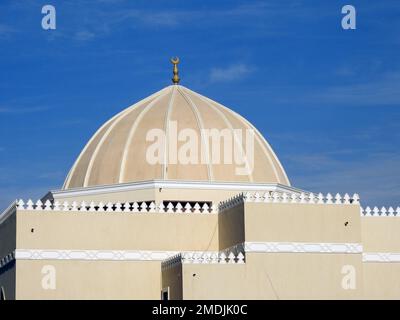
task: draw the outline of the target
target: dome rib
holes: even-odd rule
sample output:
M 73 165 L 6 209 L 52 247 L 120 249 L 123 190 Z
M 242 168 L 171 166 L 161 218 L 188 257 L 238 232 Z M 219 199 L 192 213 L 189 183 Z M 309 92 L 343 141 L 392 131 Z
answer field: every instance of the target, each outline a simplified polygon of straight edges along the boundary
M 63 186 L 63 189 L 69 188 L 70 182 L 77 165 L 89 147 L 96 138 L 105 127 L 111 123 L 120 116 L 126 112 L 127 112 L 127 108 L 114 116 L 101 126 L 91 138 L 85 146 L 84 148 L 79 155 L 73 166 L 69 172 Z
M 157 92 L 153 95 L 149 97 L 146 99 L 142 100 L 128 108 L 121 113 L 119 117 L 117 117 L 110 127 L 109 127 L 100 140 L 95 149 L 90 160 L 86 173 L 83 186 L 86 187 L 89 185 L 89 181 L 91 174 L 93 166 L 93 164 L 97 156 L 99 151 L 105 140 L 118 123 L 126 116 L 130 114 L 134 109 L 135 111 L 135 107 L 139 107 L 141 105 L 145 105 L 145 103 L 152 99 L 157 97 L 162 94 L 162 93 L 165 89 L 162 90 Z
M 176 89 L 175 91 L 176 86 L 174 85 L 171 90 L 171 97 L 168 104 L 167 112 L 165 120 L 164 129 L 165 134 L 168 135 L 169 129 L 169 124 L 170 116 L 173 108 L 174 98 L 175 100 Z M 164 151 L 164 155 L 163 172 L 162 170 L 164 180 L 168 179 L 168 170 L 167 172 L 168 162 L 169 143 L 169 139 L 165 139 Z
M 215 101 L 214 101 L 207 97 L 203 96 L 202 97 L 211 103 L 214 103 L 240 120 L 247 127 L 255 131 L 257 140 L 261 146 L 264 151 L 264 153 L 267 157 L 273 169 L 276 179 L 281 183 L 285 184 L 290 185 L 290 182 L 285 171 L 282 166 L 276 155 L 269 144 L 266 140 L 257 129 L 244 118 L 240 115 L 232 110 Z M 286 181 L 282 181 L 279 175 L 271 158 L 270 153 L 271 153 L 283 173 L 284 177 Z M 187 88 L 186 88 L 191 94 L 199 95 L 199 94 Z
M 117 118 L 107 130 L 102 137 L 96 147 L 89 162 L 84 181 L 84 187 L 88 187 L 89 181 L 93 167 L 94 162 L 104 142 L 118 123 L 127 115 L 128 115 L 132 112 L 133 112 L 134 108 L 129 108 L 129 111 Z
M 120 112 L 119 112 L 110 119 L 103 124 L 95 133 L 87 143 L 77 158 L 68 174 L 66 179 L 63 185 L 63 189 L 66 189 L 70 187 L 71 179 L 74 173 L 76 168 L 82 157 L 85 153 L 91 144 L 105 127 L 124 114 L 130 112 L 130 109 L 142 104 L 152 99 L 158 95 L 161 92 L 167 89 L 168 88 L 164 88 L 164 89 L 154 93 L 146 98 L 143 99 L 125 109 Z
M 124 183 L 124 179 L 125 173 L 126 163 L 129 151 L 134 135 L 139 124 L 142 119 L 147 113 L 158 101 L 169 93 L 168 91 L 166 92 L 160 93 L 157 97 L 148 104 L 139 114 L 133 123 L 133 124 L 128 134 L 127 140 L 126 140 L 124 148 L 123 155 L 121 161 L 119 177 L 118 181 L 120 182 L 118 183 Z
M 196 95 L 199 99 L 203 101 L 211 108 L 218 113 L 225 123 L 233 133 L 235 144 L 241 148 L 242 152 L 242 154 L 246 154 L 242 144 L 240 143 L 239 143 L 237 135 L 235 132 L 232 124 L 228 119 L 218 108 L 207 101 L 204 97 L 197 93 L 192 91 L 192 93 Z M 250 168 L 247 156 L 245 158 L 246 167 L 250 172 Z M 249 177 L 250 182 L 254 182 L 253 174 L 250 174 Z M 184 88 L 184 90 L 189 90 L 186 88 Z
M 182 96 L 188 103 L 192 109 L 196 119 L 200 134 L 201 140 L 202 145 L 203 145 L 205 150 L 207 150 L 206 155 L 206 160 L 208 172 L 208 177 L 209 181 L 214 181 L 213 170 L 212 165 L 210 160 L 209 149 L 209 145 L 204 138 L 204 137 L 201 133 L 204 129 L 205 127 L 202 120 L 201 116 L 195 104 L 190 98 L 190 97 L 180 90 L 178 86 L 178 90 Z

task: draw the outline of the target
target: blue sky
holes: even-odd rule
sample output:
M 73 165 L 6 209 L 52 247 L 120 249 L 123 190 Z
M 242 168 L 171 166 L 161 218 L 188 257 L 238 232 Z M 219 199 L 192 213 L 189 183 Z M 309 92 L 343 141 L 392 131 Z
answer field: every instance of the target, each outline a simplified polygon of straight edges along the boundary
M 313 1 L 309 0 L 243 1 L 131 1 L 125 0 L 69 1 L 3 1 L 0 5 L 0 207 L 4 208 L 15 198 L 38 198 L 49 190 L 60 188 L 69 169 L 85 144 L 99 126 L 117 112 L 169 84 L 171 76 L 170 56 L 177 55 L 181 58 L 180 71 L 183 85 L 226 105 L 248 118 L 265 136 L 276 152 L 294 186 L 317 192 L 360 193 L 363 205 L 394 206 L 400 205 L 400 4 L 399 0 L 369 1 Z M 46 4 L 55 5 L 57 12 L 57 30 L 46 31 L 41 28 L 41 7 Z M 357 30 L 341 29 L 341 7 L 346 4 L 353 4 L 357 11 Z

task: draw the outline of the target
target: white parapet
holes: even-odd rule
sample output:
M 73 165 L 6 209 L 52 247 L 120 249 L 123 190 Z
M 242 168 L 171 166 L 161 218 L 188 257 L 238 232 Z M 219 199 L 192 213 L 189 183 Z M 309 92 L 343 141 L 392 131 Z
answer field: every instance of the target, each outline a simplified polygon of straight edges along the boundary
M 180 264 L 237 264 L 245 264 L 245 257 L 244 252 L 240 252 L 236 253 L 232 251 L 227 254 L 223 251 L 220 252 L 216 251 L 205 251 L 201 252 L 197 251 L 191 252 L 183 252 L 176 255 L 167 259 L 162 262 L 162 270 L 166 270 L 174 267 Z
M 88 203 L 84 201 L 78 203 L 74 201 L 70 203 L 66 201 L 62 203 L 55 201 L 46 200 L 44 204 L 40 199 L 35 203 L 30 199 L 27 201 L 19 200 L 16 204 L 17 209 L 21 211 L 33 211 L 56 212 L 92 212 L 137 213 L 154 213 L 195 214 L 214 214 L 218 213 L 218 208 L 214 205 L 210 206 L 206 203 L 202 204 L 196 203 L 192 205 L 188 202 L 183 206 L 180 202 L 174 203 L 168 202 L 166 206 L 163 202 L 157 204 L 154 202 L 130 202 L 122 203 L 118 202 L 114 203 L 109 202 L 105 204 L 102 202 L 97 203 L 92 201 Z
M 232 208 L 244 203 L 269 203 L 292 204 L 315 204 L 338 205 L 357 205 L 360 203 L 358 194 L 354 194 L 351 198 L 347 193 L 343 196 L 337 193 L 335 196 L 329 193 L 325 195 L 321 193 L 317 194 L 309 193 L 305 193 L 269 192 L 263 194 L 246 192 L 248 193 L 242 193 L 225 201 L 219 203 L 219 210 L 222 211 Z
M 387 208 L 385 207 L 378 208 L 376 206 L 372 208 L 368 206 L 365 209 L 361 207 L 360 212 L 361 216 L 366 217 L 400 217 L 400 206 L 395 209 L 392 207 Z

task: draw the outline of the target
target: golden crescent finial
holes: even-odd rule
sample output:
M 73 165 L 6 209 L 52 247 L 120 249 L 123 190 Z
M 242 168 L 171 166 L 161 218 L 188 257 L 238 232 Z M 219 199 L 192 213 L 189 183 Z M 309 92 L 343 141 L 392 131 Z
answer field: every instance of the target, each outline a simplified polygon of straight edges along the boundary
M 180 61 L 179 57 L 175 57 L 170 59 L 171 63 L 174 65 L 173 70 L 173 76 L 172 80 L 174 84 L 178 84 L 180 80 L 178 73 L 179 73 L 177 65 L 178 65 Z
M 172 58 L 170 59 L 171 63 L 175 65 L 175 64 L 179 64 L 180 60 L 179 61 L 179 57 L 174 57 L 176 58 Z

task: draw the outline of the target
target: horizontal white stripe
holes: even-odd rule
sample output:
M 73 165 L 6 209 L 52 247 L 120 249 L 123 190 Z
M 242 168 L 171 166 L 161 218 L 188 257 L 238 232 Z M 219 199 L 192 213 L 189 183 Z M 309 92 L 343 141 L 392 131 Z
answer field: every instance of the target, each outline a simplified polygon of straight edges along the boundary
M 185 252 L 176 251 L 157 251 L 135 250 L 123 251 L 125 250 L 50 250 L 28 249 L 17 249 L 15 252 L 15 258 L 18 260 L 98 260 L 151 261 L 161 261 Z M 237 244 L 233 250 L 223 250 L 223 253 L 243 251 L 239 248 L 244 248 L 243 252 L 258 252 L 262 253 L 277 252 L 310 253 L 362 253 L 362 245 L 355 243 L 302 243 L 264 242 L 247 242 L 244 244 Z
M 214 253 L 218 254 L 224 252 L 227 256 L 230 251 L 236 254 L 244 249 L 244 253 L 362 253 L 362 261 L 367 263 L 372 262 L 384 263 L 385 262 L 400 263 L 400 253 L 376 252 L 377 253 L 367 252 L 363 253 L 361 244 L 355 243 L 310 243 L 288 242 L 245 242 L 219 252 L 190 251 L 193 253 L 202 254 L 207 253 L 211 254 Z M 16 249 L 15 254 L 11 253 L 0 260 L 0 267 L 4 266 L 15 259 L 18 260 L 87 260 L 120 261 L 162 261 L 186 252 L 172 251 L 151 251 L 135 250 L 131 251 L 109 250 L 48 250 L 26 249 Z
M 357 243 L 313 243 L 291 242 L 245 242 L 244 248 L 246 253 L 250 252 L 259 253 L 326 253 L 362 253 L 363 248 L 361 244 Z
M 178 251 L 151 251 L 135 250 L 131 251 L 111 250 L 50 250 L 28 249 L 15 249 L 15 258 L 18 260 L 98 260 L 111 261 L 116 260 L 133 261 L 137 260 L 142 261 L 161 261 L 171 257 L 179 253 Z
M 363 262 L 400 262 L 400 253 L 381 253 L 383 252 L 377 253 L 373 253 L 369 252 L 367 253 L 363 253 Z

